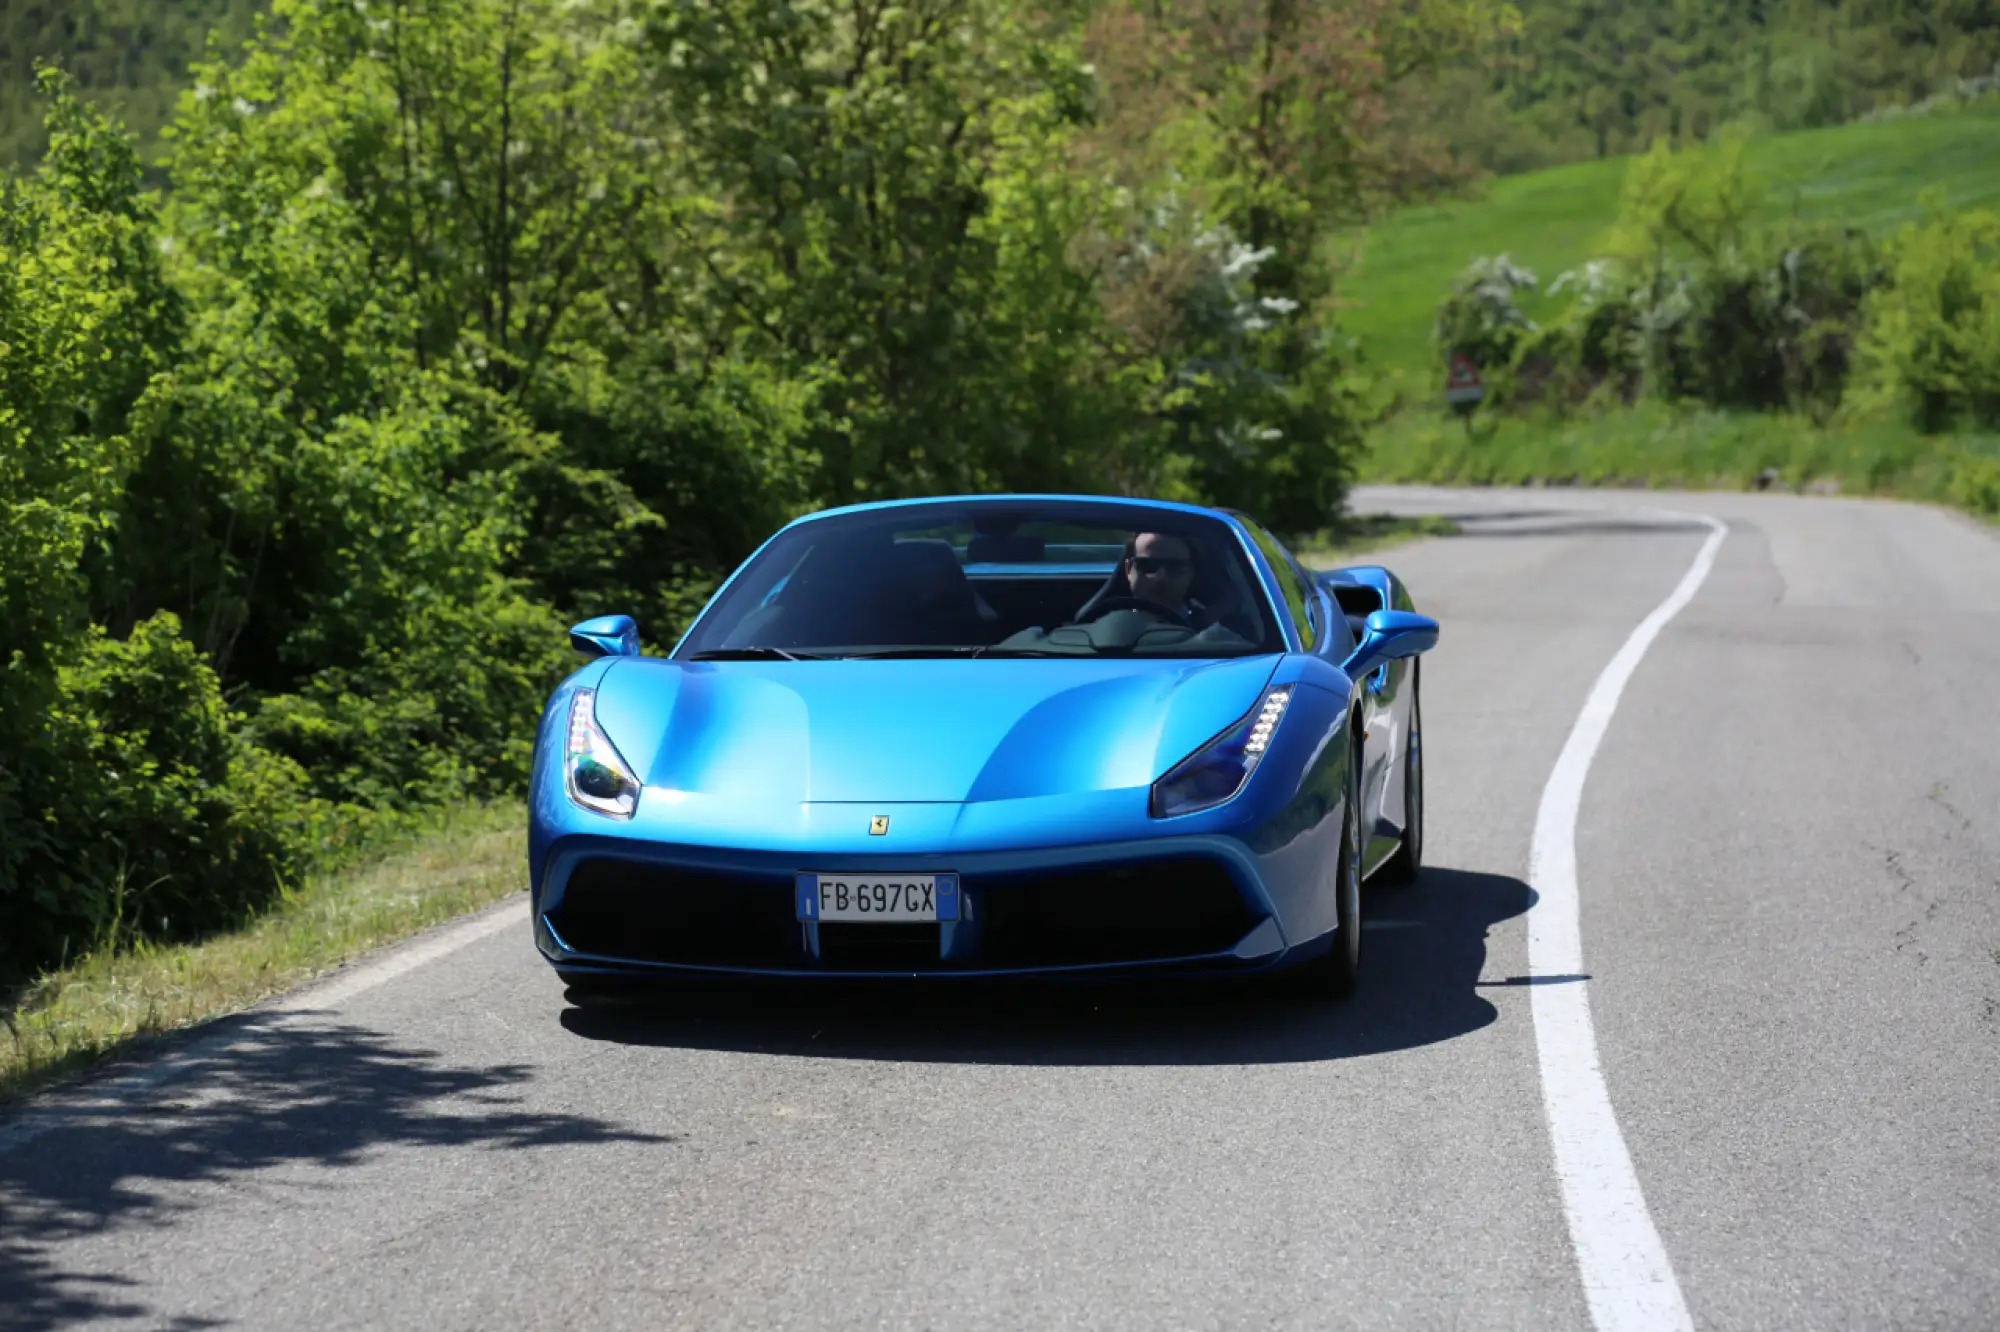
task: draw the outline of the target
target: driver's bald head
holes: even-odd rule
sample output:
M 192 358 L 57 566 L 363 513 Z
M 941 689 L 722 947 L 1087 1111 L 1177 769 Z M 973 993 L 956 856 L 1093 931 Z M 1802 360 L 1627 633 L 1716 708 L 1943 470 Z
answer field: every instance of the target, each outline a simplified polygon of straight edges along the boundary
M 1123 571 L 1132 595 L 1178 611 L 1183 607 L 1193 580 L 1192 548 L 1183 538 L 1164 533 L 1140 532 L 1129 543 Z

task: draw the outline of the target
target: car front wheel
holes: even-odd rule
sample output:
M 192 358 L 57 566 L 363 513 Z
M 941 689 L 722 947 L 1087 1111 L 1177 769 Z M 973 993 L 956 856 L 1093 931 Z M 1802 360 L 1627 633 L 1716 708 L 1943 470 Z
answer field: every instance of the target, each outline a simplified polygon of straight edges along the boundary
M 1361 754 L 1357 743 L 1350 754 L 1335 869 L 1336 925 L 1328 952 L 1299 967 L 1293 977 L 1292 991 L 1313 998 L 1337 999 L 1352 995 L 1358 983 L 1361 936 L 1361 897 L 1362 863 L 1359 822 Z

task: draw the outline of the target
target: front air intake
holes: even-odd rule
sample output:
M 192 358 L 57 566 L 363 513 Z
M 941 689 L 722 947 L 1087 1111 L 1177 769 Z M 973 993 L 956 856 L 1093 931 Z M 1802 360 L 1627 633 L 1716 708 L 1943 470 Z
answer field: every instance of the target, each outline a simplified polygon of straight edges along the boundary
M 637 962 L 728 967 L 798 968 L 808 963 L 795 913 L 792 877 L 760 876 L 596 858 L 576 865 L 564 887 L 559 903 L 549 913 L 550 923 L 563 940 L 577 951 L 607 958 Z
M 997 968 L 1102 964 L 1177 959 L 1227 952 L 1251 929 L 1257 919 L 1224 864 L 1204 857 L 1184 857 L 1036 875 L 966 876 L 966 890 L 975 894 L 980 920 L 980 965 Z

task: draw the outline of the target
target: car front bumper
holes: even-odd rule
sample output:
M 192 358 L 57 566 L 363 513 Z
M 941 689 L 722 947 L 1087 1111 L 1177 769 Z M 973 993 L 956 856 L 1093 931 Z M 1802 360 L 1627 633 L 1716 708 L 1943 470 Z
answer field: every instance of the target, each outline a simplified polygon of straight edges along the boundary
M 803 854 L 656 843 L 618 836 L 572 835 L 549 843 L 533 893 L 535 939 L 542 956 L 563 973 L 639 975 L 702 974 L 793 976 L 1012 976 L 1146 971 L 1207 972 L 1258 970 L 1281 964 L 1300 941 L 1285 931 L 1282 886 L 1270 882 L 1270 865 L 1233 837 L 1188 836 L 1052 849 L 921 855 Z M 963 888 L 961 920 L 935 923 L 822 923 L 797 919 L 796 877 L 800 873 L 957 873 Z

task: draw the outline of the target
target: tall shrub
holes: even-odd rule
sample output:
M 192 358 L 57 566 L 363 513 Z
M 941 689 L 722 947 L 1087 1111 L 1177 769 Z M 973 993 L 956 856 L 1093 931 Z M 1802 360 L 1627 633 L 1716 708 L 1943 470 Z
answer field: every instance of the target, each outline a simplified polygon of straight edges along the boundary
M 234 732 L 215 676 L 169 616 L 147 618 L 122 642 L 93 624 L 88 573 L 112 538 L 131 459 L 134 406 L 180 354 L 182 310 L 157 263 L 158 232 L 129 139 L 75 102 L 61 77 L 46 75 L 51 152 L 36 174 L 9 181 L 0 197 L 0 915 L 0 976 L 17 974 L 99 940 L 141 930 L 200 928 L 271 895 L 290 863 L 291 775 L 248 751 Z
M 1922 222 L 1906 225 L 1895 238 L 1892 281 L 1869 302 L 1865 352 L 1876 393 L 1903 402 L 1923 429 L 1936 432 L 1956 424 L 2000 425 L 2000 214 L 1990 210 L 1935 213 Z

